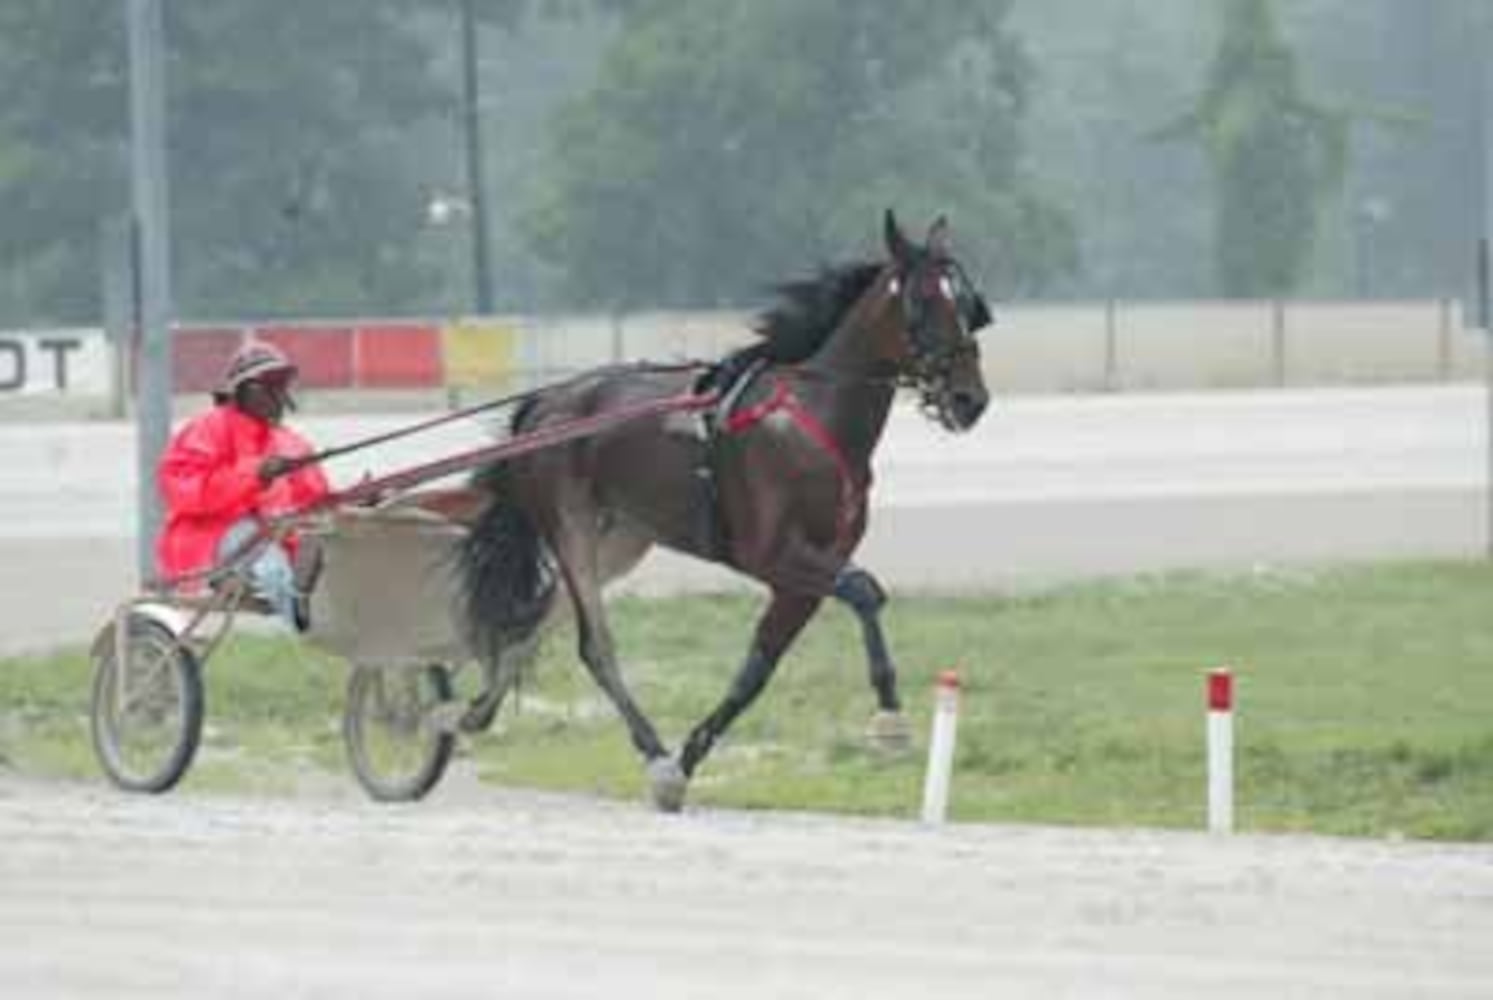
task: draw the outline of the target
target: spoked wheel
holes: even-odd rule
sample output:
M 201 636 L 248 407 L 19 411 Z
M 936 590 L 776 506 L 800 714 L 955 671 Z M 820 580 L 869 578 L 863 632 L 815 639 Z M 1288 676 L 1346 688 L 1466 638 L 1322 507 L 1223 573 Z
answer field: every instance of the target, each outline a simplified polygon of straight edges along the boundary
M 452 700 L 453 690 L 449 672 L 439 664 L 417 669 L 396 669 L 354 665 L 349 681 L 343 728 L 350 763 L 361 785 L 374 800 L 386 802 L 414 801 L 422 798 L 440 781 L 455 748 L 455 734 L 437 723 L 438 708 Z
M 95 753 L 105 773 L 116 786 L 129 791 L 159 794 L 172 788 L 188 770 L 200 742 L 204 710 L 200 666 L 194 654 L 164 625 L 140 614 L 130 614 L 127 625 L 127 661 L 120 661 L 115 625 L 106 626 L 94 646 L 91 714 L 91 731 Z

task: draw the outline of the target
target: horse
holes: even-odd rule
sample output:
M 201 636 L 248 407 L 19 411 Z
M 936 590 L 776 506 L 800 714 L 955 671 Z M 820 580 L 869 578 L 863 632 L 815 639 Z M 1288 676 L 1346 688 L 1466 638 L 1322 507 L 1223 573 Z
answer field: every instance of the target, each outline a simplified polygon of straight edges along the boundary
M 923 412 L 954 433 L 974 427 L 990 403 L 975 333 L 991 321 L 988 307 L 951 251 L 948 222 L 939 216 L 922 245 L 908 238 L 889 209 L 882 223 L 885 258 L 822 268 L 815 276 L 778 285 L 778 299 L 755 323 L 760 341 L 728 358 L 713 374 L 718 400 L 710 411 L 656 412 L 603 425 L 600 432 L 539 449 L 477 471 L 471 485 L 485 500 L 458 555 L 468 641 L 495 686 L 505 655 L 531 644 L 562 587 L 571 599 L 581 661 L 622 718 L 647 773 L 653 805 L 664 812 L 682 809 L 689 780 L 731 724 L 765 688 L 781 658 L 828 596 L 876 610 L 881 588 L 850 560 L 866 529 L 872 459 L 899 387 L 917 391 Z M 766 585 L 770 594 L 743 661 L 723 698 L 672 754 L 625 684 L 603 604 L 602 586 L 633 569 L 654 544 L 721 564 Z M 658 401 L 701 396 L 700 373 L 688 366 L 634 365 L 600 368 L 528 396 L 508 419 L 515 436 L 644 407 Z M 885 656 L 871 668 L 882 714 L 897 713 L 894 677 Z

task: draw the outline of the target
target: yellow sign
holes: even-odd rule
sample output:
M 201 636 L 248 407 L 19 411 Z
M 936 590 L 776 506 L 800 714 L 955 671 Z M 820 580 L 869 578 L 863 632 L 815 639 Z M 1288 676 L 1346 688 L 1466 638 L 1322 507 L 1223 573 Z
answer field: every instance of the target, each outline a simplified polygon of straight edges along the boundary
M 490 320 L 463 320 L 448 324 L 443 331 L 443 353 L 447 386 L 453 388 L 505 388 L 515 375 L 515 361 L 519 331 L 511 324 Z

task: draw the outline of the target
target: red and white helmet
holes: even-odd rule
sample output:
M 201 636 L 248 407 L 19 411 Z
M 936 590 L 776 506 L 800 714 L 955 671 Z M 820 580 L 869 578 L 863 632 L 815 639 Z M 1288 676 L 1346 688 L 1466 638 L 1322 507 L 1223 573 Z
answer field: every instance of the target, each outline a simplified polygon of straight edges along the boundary
M 297 367 L 284 352 L 274 345 L 264 341 L 250 339 L 239 348 L 230 360 L 212 395 L 221 401 L 232 398 L 239 386 L 253 380 L 276 376 L 288 379 L 297 374 Z

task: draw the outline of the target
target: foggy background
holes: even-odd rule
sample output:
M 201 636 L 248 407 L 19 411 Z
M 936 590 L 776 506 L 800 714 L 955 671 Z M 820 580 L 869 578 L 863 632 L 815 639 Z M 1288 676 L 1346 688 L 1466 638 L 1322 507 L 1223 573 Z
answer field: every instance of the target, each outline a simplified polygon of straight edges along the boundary
M 894 206 L 913 230 L 947 212 L 964 259 L 987 290 L 1005 300 L 1466 297 L 1482 215 L 1481 59 L 1493 34 L 1485 0 L 471 0 L 476 26 L 476 106 L 463 104 L 462 0 L 178 0 L 164 4 L 174 315 L 183 319 L 472 313 L 483 284 L 496 312 L 752 307 L 778 282 L 819 264 L 875 252 L 881 209 Z M 116 0 L 5 0 L 0 22 L 0 327 L 99 322 L 101 230 L 129 213 L 129 117 L 124 5 Z M 477 200 L 467 180 L 467 111 L 474 109 L 483 166 Z M 473 274 L 473 203 L 482 208 L 491 244 L 484 275 Z

